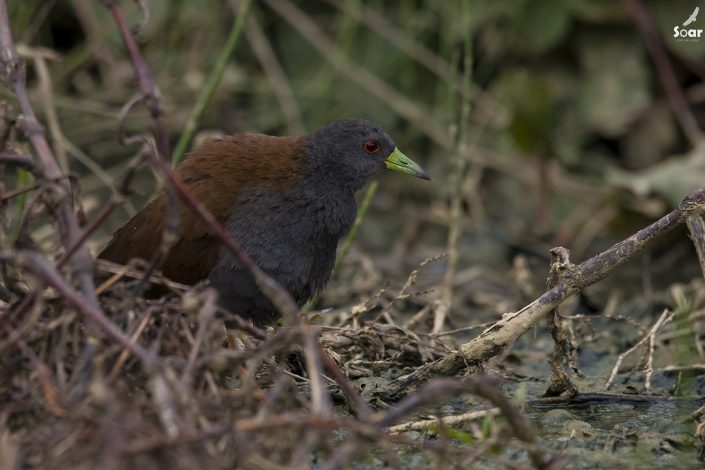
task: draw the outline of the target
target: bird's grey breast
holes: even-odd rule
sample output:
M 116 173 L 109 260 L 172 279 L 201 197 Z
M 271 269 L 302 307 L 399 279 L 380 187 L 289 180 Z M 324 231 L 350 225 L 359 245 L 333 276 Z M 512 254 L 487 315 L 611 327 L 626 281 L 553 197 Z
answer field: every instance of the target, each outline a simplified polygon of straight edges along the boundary
M 356 213 L 355 197 L 311 198 L 282 191 L 273 191 L 265 186 L 244 191 L 238 197 L 233 211 L 226 223 L 226 228 L 258 266 L 273 277 L 292 293 L 297 300 L 303 301 L 324 285 L 330 275 L 335 258 L 338 239 L 350 229 Z M 225 252 L 214 271 L 215 277 L 221 278 L 227 271 L 242 271 L 240 263 Z

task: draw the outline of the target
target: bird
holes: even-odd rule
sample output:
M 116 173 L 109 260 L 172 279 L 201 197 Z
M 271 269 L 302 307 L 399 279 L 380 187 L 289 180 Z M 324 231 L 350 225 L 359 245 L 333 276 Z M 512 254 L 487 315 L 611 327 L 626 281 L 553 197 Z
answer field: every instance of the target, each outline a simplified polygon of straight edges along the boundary
M 698 13 L 699 13 L 699 7 L 695 7 L 694 11 L 693 12 L 689 17 L 682 25 L 683 27 L 687 26 L 696 21 Z
M 355 193 L 386 170 L 394 170 L 427 180 L 432 179 L 423 168 L 402 153 L 388 134 L 378 123 L 357 118 L 347 118 L 337 120 L 310 133 L 295 137 L 284 137 L 250 133 L 239 133 L 208 141 L 194 149 L 174 171 L 176 176 L 215 217 L 259 267 L 290 293 L 299 306 L 303 305 L 328 282 L 334 265 L 338 241 L 350 230 L 357 213 Z M 186 206 L 180 205 L 180 233 L 161 265 L 162 274 L 173 281 L 189 285 L 205 281 L 217 291 L 220 306 L 261 327 L 275 323 L 281 315 L 261 291 L 244 265 L 222 246 L 218 238 Z M 113 234 L 112 238 L 98 258 L 124 265 L 133 257 L 149 260 L 160 247 L 162 232 L 165 227 L 166 195 L 163 191 Z

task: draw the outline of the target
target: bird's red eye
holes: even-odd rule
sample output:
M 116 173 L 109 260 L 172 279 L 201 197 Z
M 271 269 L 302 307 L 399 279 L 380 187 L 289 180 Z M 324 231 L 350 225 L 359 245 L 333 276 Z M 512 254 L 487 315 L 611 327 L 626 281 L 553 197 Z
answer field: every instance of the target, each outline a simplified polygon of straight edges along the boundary
M 364 148 L 365 152 L 369 154 L 373 154 L 379 151 L 379 143 L 373 140 L 369 140 L 371 141 L 367 141 L 364 145 Z

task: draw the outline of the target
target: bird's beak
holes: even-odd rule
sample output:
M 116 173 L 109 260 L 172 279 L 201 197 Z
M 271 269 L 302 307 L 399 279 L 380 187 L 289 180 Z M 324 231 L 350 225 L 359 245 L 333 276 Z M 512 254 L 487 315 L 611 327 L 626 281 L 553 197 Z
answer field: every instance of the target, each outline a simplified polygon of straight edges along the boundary
M 393 170 L 412 175 L 425 180 L 431 180 L 430 176 L 423 168 L 399 151 L 396 147 L 393 152 L 386 158 L 385 163 L 387 169 Z

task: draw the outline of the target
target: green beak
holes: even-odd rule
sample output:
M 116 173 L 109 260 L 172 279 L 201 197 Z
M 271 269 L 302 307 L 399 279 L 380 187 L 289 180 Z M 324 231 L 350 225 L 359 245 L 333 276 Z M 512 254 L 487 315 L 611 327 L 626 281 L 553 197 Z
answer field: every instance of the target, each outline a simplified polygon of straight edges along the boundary
M 398 148 L 395 148 L 394 150 L 385 161 L 386 167 L 388 169 L 408 174 L 427 180 L 431 180 L 430 176 L 423 168 L 400 152 Z

